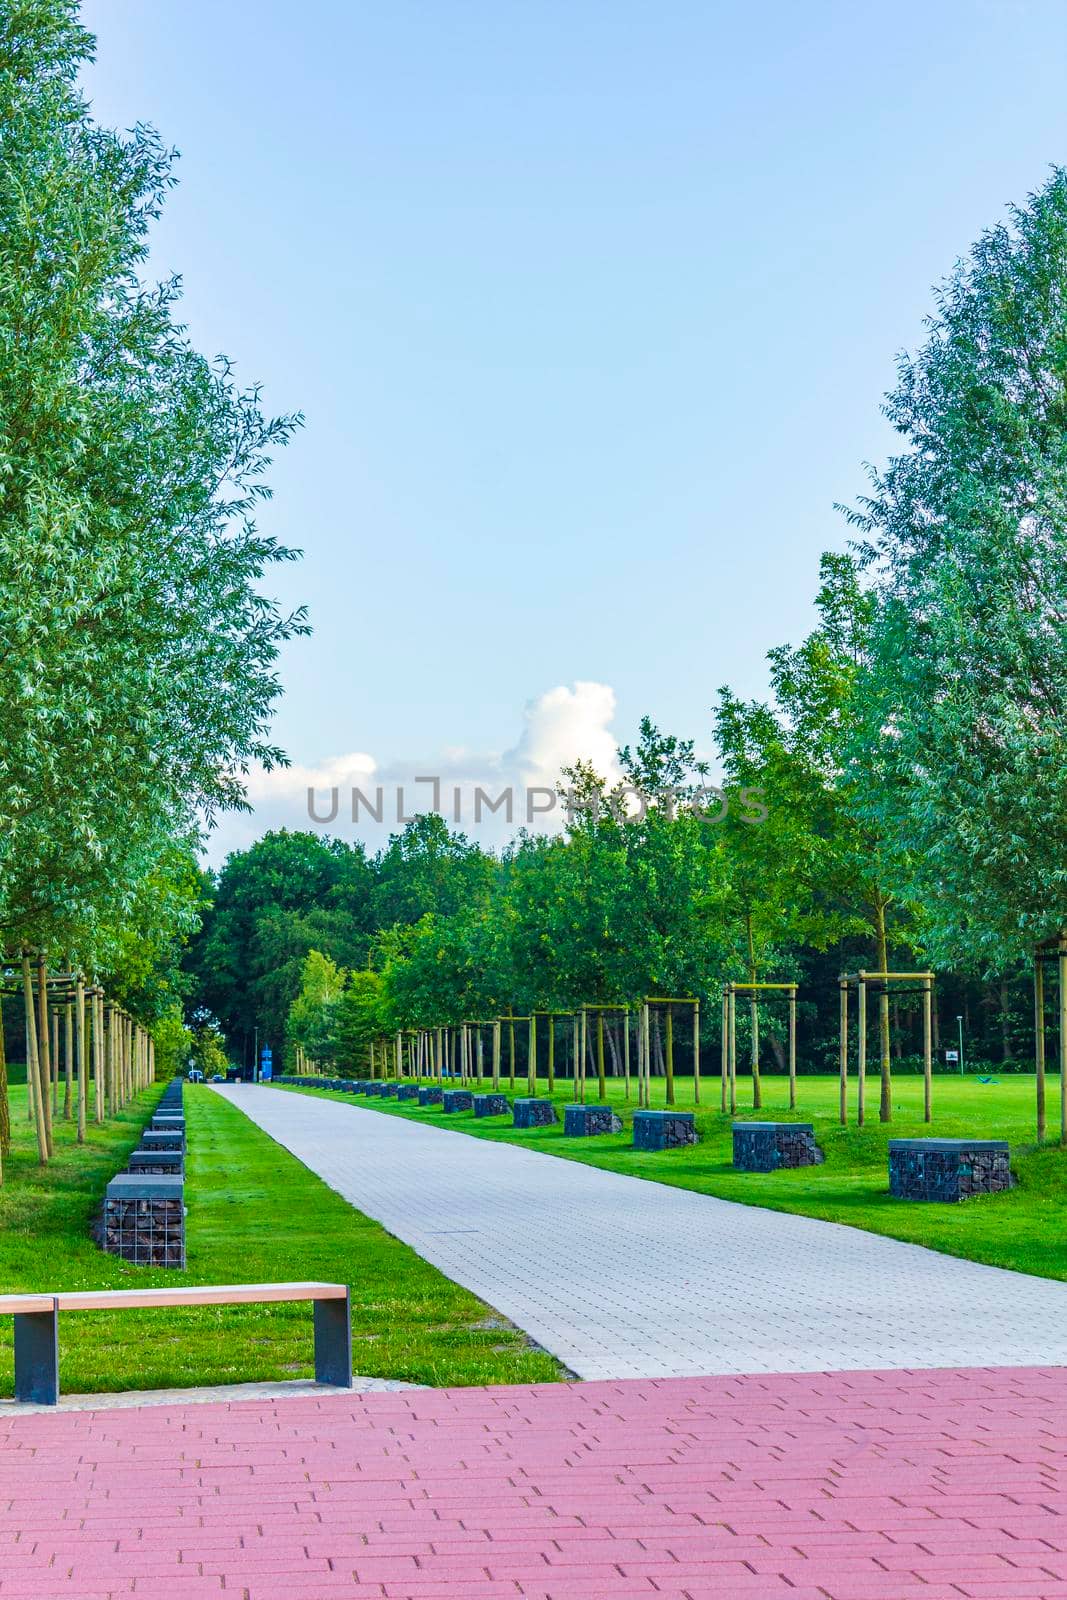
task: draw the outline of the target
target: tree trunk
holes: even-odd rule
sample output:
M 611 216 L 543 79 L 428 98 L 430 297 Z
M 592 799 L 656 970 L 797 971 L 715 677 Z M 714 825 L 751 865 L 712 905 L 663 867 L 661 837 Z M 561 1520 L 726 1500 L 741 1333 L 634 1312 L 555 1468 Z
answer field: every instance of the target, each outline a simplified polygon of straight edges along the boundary
M 610 1019 L 606 1031 L 606 1039 L 611 1060 L 610 1066 L 611 1076 L 616 1079 L 620 1075 L 619 1052 L 616 1036 L 616 1020 Z
M 665 1073 L 665 1062 L 660 1014 L 657 1012 L 651 1013 L 652 1027 L 651 1031 L 654 1044 L 655 1066 L 655 1074 L 662 1077 Z
M 787 1061 L 781 1038 L 773 1026 L 769 1024 L 766 1038 L 774 1056 L 776 1065 L 781 1073 L 785 1073 L 787 1069 Z
M 34 1011 L 33 983 L 28 951 L 22 953 L 22 971 L 26 1034 L 27 1097 L 32 1100 L 40 1165 L 46 1165 L 48 1161 L 48 1145 L 45 1125 L 37 1042 L 37 1027 Z
M 675 1100 L 674 1075 L 674 1047 L 673 1014 L 672 1009 L 669 1005 L 666 1009 L 666 1045 L 665 1068 L 666 1073 L 665 1104 L 674 1106 Z
M 1009 1002 L 1009 992 L 1007 979 L 1001 979 L 999 995 L 1000 1005 L 1001 1039 L 1001 1055 L 1002 1063 L 1007 1064 L 1012 1058 L 1012 1047 Z

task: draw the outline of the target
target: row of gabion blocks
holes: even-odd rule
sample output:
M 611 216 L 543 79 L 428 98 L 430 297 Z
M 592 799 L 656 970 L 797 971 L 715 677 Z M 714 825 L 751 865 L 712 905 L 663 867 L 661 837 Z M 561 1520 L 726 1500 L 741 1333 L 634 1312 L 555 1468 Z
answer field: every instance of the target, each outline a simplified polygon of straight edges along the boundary
M 504 1093 L 474 1094 L 471 1090 L 447 1088 L 440 1084 L 400 1084 L 380 1081 L 298 1076 L 280 1076 L 274 1080 L 277 1084 L 322 1088 L 374 1097 L 395 1095 L 398 1100 L 416 1100 L 420 1107 L 439 1105 L 449 1115 L 472 1110 L 476 1117 L 504 1115 L 511 1111 L 514 1128 L 526 1130 L 558 1123 L 558 1112 L 551 1098 L 518 1097 L 511 1107 Z M 634 1148 L 649 1150 L 659 1150 L 698 1143 L 694 1114 L 683 1112 L 637 1111 L 634 1116 Z M 592 1104 L 565 1107 L 564 1132 L 574 1138 L 622 1132 L 623 1123 L 611 1106 Z
M 975 1194 L 999 1192 L 1012 1186 L 1009 1146 L 1003 1141 L 945 1140 L 891 1140 L 889 1147 L 890 1192 L 896 1197 L 913 1200 L 959 1201 Z M 770 1172 L 820 1164 L 825 1157 L 815 1141 L 813 1124 L 749 1122 L 733 1126 L 733 1164 L 739 1171 Z M 283 1077 L 275 1081 L 373 1095 L 391 1095 L 426 1106 L 439 1105 L 449 1114 L 472 1110 L 477 1117 L 508 1114 L 507 1096 L 444 1088 L 440 1084 L 418 1085 L 342 1079 Z M 635 1111 L 633 1122 L 633 1147 L 640 1150 L 653 1151 L 698 1143 L 693 1112 Z M 623 1124 L 610 1105 L 567 1105 L 563 1116 L 566 1136 L 581 1137 L 620 1132 Z M 514 1128 L 529 1129 L 558 1123 L 555 1103 L 543 1097 L 516 1098 L 512 1110 Z
M 182 1113 L 181 1080 L 176 1080 L 166 1088 L 148 1128 L 143 1132 L 141 1148 L 131 1155 L 127 1172 L 112 1179 L 105 1192 L 102 1241 L 104 1250 L 134 1264 L 182 1269 L 186 1266 L 184 1184 L 185 1119 Z

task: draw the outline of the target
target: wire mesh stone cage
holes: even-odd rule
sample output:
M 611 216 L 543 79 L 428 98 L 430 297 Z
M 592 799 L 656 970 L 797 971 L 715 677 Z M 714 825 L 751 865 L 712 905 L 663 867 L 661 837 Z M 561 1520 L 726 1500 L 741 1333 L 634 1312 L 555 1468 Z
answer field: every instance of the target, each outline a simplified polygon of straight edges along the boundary
M 105 1194 L 102 1241 L 104 1250 L 132 1264 L 182 1269 L 186 1266 L 185 1215 L 182 1179 L 170 1176 L 146 1177 L 139 1174 L 124 1174 L 110 1181 Z

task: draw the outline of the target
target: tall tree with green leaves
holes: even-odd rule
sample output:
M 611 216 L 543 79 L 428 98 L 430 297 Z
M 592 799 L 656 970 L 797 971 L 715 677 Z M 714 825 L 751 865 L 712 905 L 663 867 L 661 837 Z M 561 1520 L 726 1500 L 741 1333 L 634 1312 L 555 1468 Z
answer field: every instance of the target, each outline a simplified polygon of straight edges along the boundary
M 798 647 L 782 646 L 768 652 L 773 703 L 744 704 L 724 690 L 715 725 L 727 775 L 734 783 L 762 785 L 768 813 L 765 825 L 747 831 L 730 824 L 723 839 L 734 855 L 732 882 L 746 920 L 749 963 L 755 968 L 753 930 L 772 942 L 777 935 L 821 946 L 856 935 L 869 940 L 874 970 L 888 971 L 891 937 L 910 938 L 909 908 L 902 892 L 905 842 L 891 835 L 879 819 L 878 797 L 887 785 L 882 739 L 871 739 L 872 648 L 877 602 L 853 555 L 832 553 L 822 557 L 816 605 L 819 624 Z M 892 1114 L 890 1003 L 884 984 L 879 999 L 880 1118 L 889 1122 Z
M 891 778 L 875 792 L 877 822 L 906 849 L 910 892 L 924 902 L 926 944 L 941 962 L 1001 973 L 1042 938 L 1067 926 L 1067 596 L 1067 171 L 1060 169 L 1004 222 L 986 231 L 938 291 L 927 340 L 915 356 L 904 356 L 886 410 L 904 446 L 874 478 L 871 495 L 851 514 L 880 594 L 866 748 L 876 749 Z
M 199 355 L 177 321 L 178 280 L 152 285 L 141 280 L 151 228 L 173 179 L 171 155 L 150 127 L 117 134 L 95 124 L 76 81 L 94 46 L 71 0 L 23 0 L 0 8 L 0 724 L 0 937 L 52 947 L 93 967 L 103 931 L 119 924 L 168 845 L 223 808 L 243 803 L 242 775 L 256 760 L 269 768 L 282 758 L 266 733 L 278 686 L 274 668 L 280 642 L 305 626 L 301 613 L 285 617 L 257 588 L 266 568 L 295 554 L 256 527 L 271 452 L 289 438 L 298 418 L 266 418 L 256 389 L 239 387 L 228 362 Z

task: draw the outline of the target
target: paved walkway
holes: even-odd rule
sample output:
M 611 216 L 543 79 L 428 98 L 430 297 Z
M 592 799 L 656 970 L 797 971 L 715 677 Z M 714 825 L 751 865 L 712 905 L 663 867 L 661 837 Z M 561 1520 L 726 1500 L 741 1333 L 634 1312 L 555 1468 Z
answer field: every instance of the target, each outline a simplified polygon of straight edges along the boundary
M 706 1374 L 940 1367 L 1067 1365 L 1067 1285 L 987 1267 L 823 1221 L 744 1206 L 324 1099 L 266 1087 L 232 1086 L 218 1091 L 352 1203 L 521 1327 L 583 1379 L 608 1379 Z
M 1067 1494 L 1055 1482 L 1067 1442 L 1067 1373 L 1013 1370 L 732 1378 L 399 1393 L 0 1419 L 0 1600 L 418 1600 L 995 1600 L 1067 1598 Z

